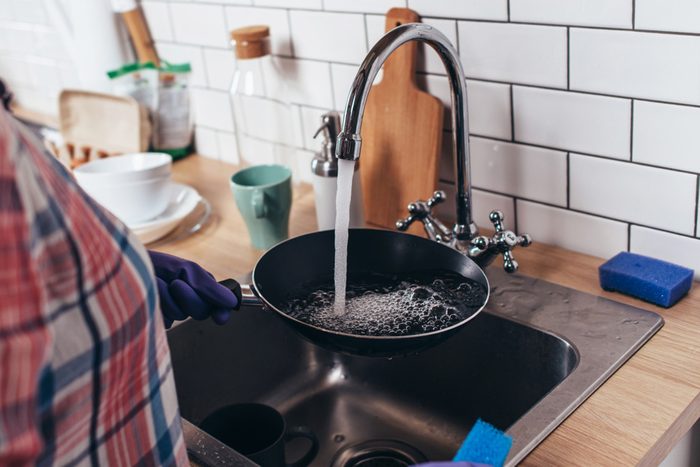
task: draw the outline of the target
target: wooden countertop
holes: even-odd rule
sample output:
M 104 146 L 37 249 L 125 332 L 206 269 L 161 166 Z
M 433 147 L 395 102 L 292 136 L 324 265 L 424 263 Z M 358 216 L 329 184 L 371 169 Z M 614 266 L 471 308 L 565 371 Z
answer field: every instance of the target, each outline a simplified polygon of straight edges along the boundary
M 597 268 L 604 260 L 536 243 L 529 248 L 516 251 L 521 273 L 657 312 L 665 318 L 665 326 L 636 354 L 526 458 L 521 466 L 600 466 L 657 465 L 700 417 L 700 291 L 697 284 L 687 297 L 670 309 L 664 309 L 618 294 L 604 292 L 598 285 Z M 250 271 L 262 253 L 252 249 L 244 223 L 235 206 L 229 187 L 228 180 L 237 167 L 222 162 L 192 156 L 174 164 L 174 176 L 177 181 L 193 186 L 212 203 L 214 220 L 199 233 L 174 243 L 163 245 L 157 249 L 196 261 L 215 275 L 218 280 L 242 275 Z M 313 193 L 309 185 L 299 185 L 295 190 L 290 223 L 290 235 L 294 236 L 313 231 L 316 227 Z

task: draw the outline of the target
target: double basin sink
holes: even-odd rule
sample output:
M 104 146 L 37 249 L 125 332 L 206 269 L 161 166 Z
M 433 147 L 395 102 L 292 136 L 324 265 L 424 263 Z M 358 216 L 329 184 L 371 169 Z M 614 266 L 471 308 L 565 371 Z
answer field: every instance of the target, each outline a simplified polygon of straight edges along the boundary
M 494 267 L 487 271 L 492 288 L 490 301 L 484 312 L 447 341 L 418 355 L 389 359 L 356 357 L 326 351 L 299 337 L 271 312 L 241 309 L 226 326 L 190 320 L 168 332 L 181 412 L 185 420 L 185 437 L 191 457 L 203 465 L 250 465 L 246 459 L 195 428 L 208 414 L 225 405 L 242 402 L 261 402 L 277 408 L 291 425 L 306 425 L 318 436 L 320 449 L 311 466 L 356 467 L 373 465 L 402 466 L 423 460 L 450 460 L 478 417 L 511 434 L 514 440 L 506 465 L 516 465 L 661 327 L 664 320 L 656 314 L 522 275 L 508 275 Z M 288 444 L 288 461 L 306 450 L 301 441 Z

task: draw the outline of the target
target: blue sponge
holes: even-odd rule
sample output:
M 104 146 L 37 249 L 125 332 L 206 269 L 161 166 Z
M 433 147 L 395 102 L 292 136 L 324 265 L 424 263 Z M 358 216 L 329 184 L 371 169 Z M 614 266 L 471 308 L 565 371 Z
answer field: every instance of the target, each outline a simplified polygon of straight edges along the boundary
M 688 292 L 692 284 L 694 274 L 693 270 L 671 263 L 640 255 L 626 252 L 621 252 L 599 267 L 600 286 L 605 290 L 620 292 L 668 308 L 674 304 Z
M 468 461 L 474 463 L 486 464 L 496 467 L 502 467 L 510 450 L 512 443 L 512 437 L 505 434 L 496 428 L 480 419 L 478 419 L 467 436 L 454 458 L 453 461 Z

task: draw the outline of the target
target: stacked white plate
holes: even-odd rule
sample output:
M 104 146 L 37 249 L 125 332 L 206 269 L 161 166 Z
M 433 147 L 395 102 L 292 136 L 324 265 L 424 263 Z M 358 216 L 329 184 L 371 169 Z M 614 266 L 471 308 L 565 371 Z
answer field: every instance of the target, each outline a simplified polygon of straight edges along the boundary
M 190 214 L 194 211 L 202 199 L 201 195 L 193 188 L 187 185 L 172 182 L 171 185 L 171 191 L 169 204 L 164 212 L 158 216 L 147 221 L 136 223 L 127 223 L 127 225 L 137 236 L 144 244 L 150 243 L 164 237 L 172 231 Z

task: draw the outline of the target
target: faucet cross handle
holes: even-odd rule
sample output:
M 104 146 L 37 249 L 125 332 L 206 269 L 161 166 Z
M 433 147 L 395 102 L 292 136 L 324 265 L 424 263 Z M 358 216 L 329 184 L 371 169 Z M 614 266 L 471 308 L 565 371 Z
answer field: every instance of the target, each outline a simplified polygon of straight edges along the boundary
M 444 191 L 439 190 L 434 192 L 432 197 L 426 201 L 419 200 L 408 205 L 409 216 L 396 222 L 396 228 L 400 231 L 406 231 L 414 221 L 419 220 L 423 223 L 425 229 L 430 239 L 441 242 L 445 242 L 449 241 L 451 234 L 450 230 L 440 221 L 432 215 L 432 208 L 446 200 L 446 195 Z
M 522 235 L 518 235 L 509 230 L 505 230 L 503 223 L 504 217 L 502 211 L 494 210 L 489 214 L 489 219 L 493 224 L 496 231 L 493 237 L 489 239 L 482 237 L 479 242 L 482 249 L 489 249 L 498 253 L 502 253 L 504 258 L 504 269 L 510 273 L 517 271 L 519 265 L 512 255 L 512 249 L 519 245 L 525 247 L 531 245 L 532 241 L 530 235 L 526 234 Z

